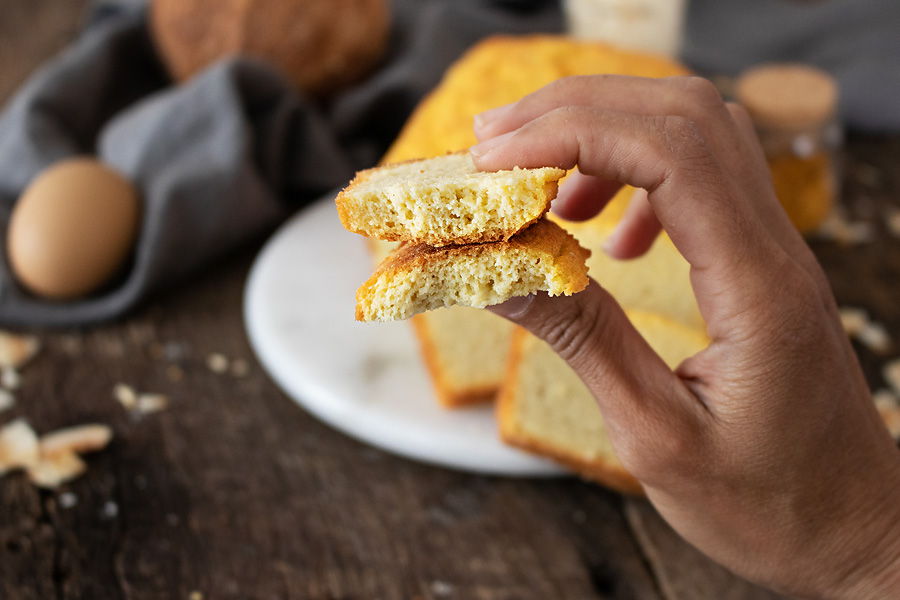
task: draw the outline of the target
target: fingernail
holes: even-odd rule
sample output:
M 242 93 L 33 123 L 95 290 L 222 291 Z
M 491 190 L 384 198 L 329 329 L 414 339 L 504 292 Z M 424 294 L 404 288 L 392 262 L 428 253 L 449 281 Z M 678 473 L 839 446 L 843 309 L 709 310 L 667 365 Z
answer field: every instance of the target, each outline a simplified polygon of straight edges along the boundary
M 482 158 L 498 147 L 506 143 L 516 131 L 511 131 L 476 144 L 470 148 L 470 153 L 476 158 Z
M 609 236 L 602 242 L 601 246 L 606 254 L 615 257 L 615 247 L 618 243 L 619 239 L 621 236 L 621 226 L 617 225 Z
M 507 104 L 487 110 L 475 115 L 474 120 L 474 127 L 478 129 L 482 128 L 506 114 L 513 105 L 514 104 Z
M 487 307 L 492 312 L 509 319 L 514 320 L 524 314 L 536 296 L 532 294 L 527 296 L 520 296 L 511 298 L 503 303 Z

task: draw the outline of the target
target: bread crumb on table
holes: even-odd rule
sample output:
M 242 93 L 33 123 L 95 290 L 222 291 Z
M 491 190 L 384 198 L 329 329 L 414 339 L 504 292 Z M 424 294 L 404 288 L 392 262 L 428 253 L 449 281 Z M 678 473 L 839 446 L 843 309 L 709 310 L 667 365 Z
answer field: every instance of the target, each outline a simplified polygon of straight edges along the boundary
M 36 486 L 48 489 L 53 489 L 81 475 L 87 467 L 78 454 L 102 450 L 112 438 L 112 430 L 105 425 L 91 424 L 66 428 L 38 437 L 36 433 L 24 419 L 17 419 L 0 429 L 0 475 L 13 470 L 25 470 L 30 481 Z
M 46 457 L 42 456 L 38 464 L 28 468 L 26 471 L 30 481 L 39 488 L 54 489 L 65 483 L 78 477 L 86 471 L 86 465 L 74 451 L 56 453 Z
M 900 237 L 900 209 L 891 207 L 886 214 L 885 222 L 889 233 L 894 237 Z
M 223 374 L 229 369 L 229 362 L 227 357 L 220 353 L 211 353 L 207 358 L 206 363 L 209 369 L 216 374 Z
M 19 335 L 9 332 L 0 330 L 0 366 L 6 366 L 14 368 L 19 368 L 32 359 L 40 351 L 40 343 L 37 337 L 28 335 Z
M 900 394 L 900 359 L 895 359 L 885 364 L 882 371 L 883 376 L 885 380 L 890 386 L 892 391 L 896 394 Z
M 816 231 L 817 238 L 833 241 L 845 246 L 853 246 L 873 242 L 875 238 L 875 230 L 871 223 L 863 221 L 849 221 L 841 210 L 834 209 Z
M 866 327 L 869 322 L 868 314 L 865 309 L 850 307 L 841 307 L 839 310 L 840 319 L 844 330 L 849 336 L 856 336 L 862 329 Z
M 72 508 L 78 504 L 78 496 L 72 492 L 64 492 L 59 495 L 58 500 L 59 506 L 64 509 Z
M 14 390 L 19 389 L 21 382 L 21 377 L 17 370 L 13 367 L 5 364 L 0 370 L 0 385 L 7 390 Z
M 136 411 L 141 414 L 149 414 L 161 411 L 167 408 L 169 403 L 168 397 L 162 394 L 154 393 L 148 393 L 146 394 L 140 394 L 137 399 L 136 407 Z
M 865 309 L 852 307 L 840 307 L 839 312 L 840 318 L 844 331 L 869 349 L 879 354 L 885 354 L 892 348 L 892 341 L 886 328 L 881 324 L 871 320 Z
M 134 388 L 128 385 L 120 383 L 114 387 L 113 394 L 117 401 L 127 410 L 131 413 L 137 415 L 143 415 L 158 412 L 167 408 L 169 404 L 169 400 L 166 395 L 158 393 L 137 393 Z
M 0 475 L 12 470 L 31 467 L 38 463 L 40 456 L 39 440 L 35 432 L 24 419 L 17 419 L 0 428 Z
M 880 389 L 873 394 L 873 398 L 876 408 L 894 439 L 900 439 L 900 401 L 897 396 L 893 391 L 886 389 Z M 894 361 L 899 363 L 900 361 Z
M 123 383 L 117 383 L 113 389 L 113 397 L 127 410 L 132 410 L 135 408 L 137 401 L 137 395 L 133 387 Z
M 4 389 L 0 389 L 0 412 L 2 412 L 11 409 L 15 404 L 15 399 L 12 393 L 8 390 Z

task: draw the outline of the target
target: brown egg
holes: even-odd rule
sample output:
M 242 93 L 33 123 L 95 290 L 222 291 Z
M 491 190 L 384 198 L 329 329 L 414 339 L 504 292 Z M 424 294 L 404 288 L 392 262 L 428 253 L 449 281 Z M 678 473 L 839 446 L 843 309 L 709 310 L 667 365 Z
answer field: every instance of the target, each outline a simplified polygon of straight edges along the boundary
M 20 284 L 37 295 L 59 300 L 76 298 L 94 292 L 114 275 L 129 255 L 137 234 L 139 213 L 139 199 L 134 187 L 120 175 L 100 162 L 89 158 L 74 158 L 57 163 L 39 174 L 26 189 L 13 209 L 7 234 L 7 250 L 9 263 Z

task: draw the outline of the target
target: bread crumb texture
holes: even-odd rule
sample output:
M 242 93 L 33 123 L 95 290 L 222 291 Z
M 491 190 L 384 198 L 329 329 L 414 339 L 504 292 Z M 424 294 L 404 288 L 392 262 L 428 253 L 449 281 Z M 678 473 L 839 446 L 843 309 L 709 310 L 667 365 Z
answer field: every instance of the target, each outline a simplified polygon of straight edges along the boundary
M 566 172 L 558 168 L 515 169 L 493 172 L 478 172 L 469 153 L 457 153 L 440 157 L 408 162 L 361 171 L 336 198 L 337 209 L 343 224 L 349 230 L 375 239 L 394 241 L 413 241 L 434 246 L 507 240 L 545 214 L 557 192 L 557 182 Z
M 584 289 L 588 282 L 586 260 L 591 253 L 580 247 L 573 237 L 552 221 L 542 220 L 507 241 L 436 248 L 422 244 L 406 244 L 389 256 L 357 293 L 356 319 L 364 321 L 384 321 L 405 319 L 417 313 L 448 306 L 459 305 L 480 308 L 502 302 L 512 297 L 545 291 L 552 295 L 571 295 Z

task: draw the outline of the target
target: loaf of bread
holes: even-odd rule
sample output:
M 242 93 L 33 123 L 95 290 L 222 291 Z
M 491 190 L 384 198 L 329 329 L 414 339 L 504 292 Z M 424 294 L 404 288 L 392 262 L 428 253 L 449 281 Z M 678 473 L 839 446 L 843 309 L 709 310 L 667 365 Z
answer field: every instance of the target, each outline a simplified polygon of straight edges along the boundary
M 459 305 L 479 308 L 500 303 L 514 296 L 523 296 L 539 291 L 545 291 L 552 295 L 570 295 L 583 290 L 588 284 L 586 260 L 590 252 L 580 247 L 574 237 L 553 222 L 542 219 L 506 241 L 434 247 L 424 244 L 404 244 L 387 257 L 369 280 L 364 283 L 357 292 L 356 319 L 364 321 L 385 321 L 406 319 L 415 314 L 438 308 Z
M 393 241 L 410 241 L 436 246 L 506 240 L 536 221 L 548 211 L 557 190 L 557 181 L 566 174 L 564 170 L 555 168 L 521 169 L 493 172 L 482 172 L 477 170 L 468 152 L 460 152 L 439 157 L 383 166 L 361 171 L 336 198 L 337 211 L 345 228 L 371 238 Z
M 497 403 L 498 425 L 502 439 L 509 444 L 552 458 L 574 470 L 585 478 L 627 493 L 642 493 L 639 484 L 622 466 L 614 453 L 595 399 L 573 370 L 545 343 L 519 328 L 514 335 L 507 376 Z M 640 311 L 626 311 L 631 322 L 670 367 L 676 367 L 680 362 L 708 345 L 708 339 L 702 332 L 657 315 Z
M 185 81 L 216 61 L 237 55 L 248 56 L 265 62 L 279 71 L 300 90 L 320 97 L 363 77 L 381 58 L 387 48 L 391 22 L 390 3 L 385 0 L 250 0 L 233 1 L 213 0 L 151 0 L 148 21 L 154 43 L 169 71 L 176 80 Z

